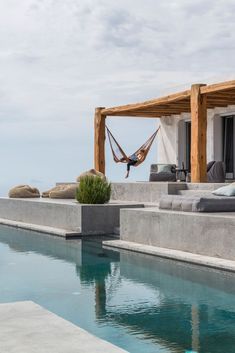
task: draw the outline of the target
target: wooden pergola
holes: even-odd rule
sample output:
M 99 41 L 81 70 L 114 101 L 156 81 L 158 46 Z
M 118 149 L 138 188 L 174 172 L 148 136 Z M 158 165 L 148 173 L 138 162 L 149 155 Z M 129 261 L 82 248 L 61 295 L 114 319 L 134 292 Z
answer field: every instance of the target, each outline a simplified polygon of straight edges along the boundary
M 94 153 L 94 159 L 95 169 L 105 174 L 105 123 L 106 117 L 123 117 L 158 118 L 171 115 L 173 120 L 175 115 L 179 115 L 182 113 L 191 113 L 191 178 L 192 182 L 207 182 L 207 169 L 206 171 L 207 161 L 206 149 L 207 141 L 207 109 L 212 109 L 218 107 L 225 107 L 235 104 L 235 80 L 210 85 L 202 84 L 193 84 L 190 89 L 163 97 L 139 103 L 131 104 L 109 108 L 100 107 L 95 109 L 95 130 Z

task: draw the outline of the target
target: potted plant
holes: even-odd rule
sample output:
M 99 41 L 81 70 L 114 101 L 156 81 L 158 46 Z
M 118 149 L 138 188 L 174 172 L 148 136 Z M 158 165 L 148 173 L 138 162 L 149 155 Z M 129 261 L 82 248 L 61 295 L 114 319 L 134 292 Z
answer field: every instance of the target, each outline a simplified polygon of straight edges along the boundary
M 111 184 L 105 179 L 107 178 L 102 178 L 98 176 L 94 176 L 88 175 L 90 176 L 85 176 L 80 178 L 80 182 L 78 187 L 76 191 L 76 199 L 79 203 L 84 204 L 104 204 L 109 202 L 111 194 Z

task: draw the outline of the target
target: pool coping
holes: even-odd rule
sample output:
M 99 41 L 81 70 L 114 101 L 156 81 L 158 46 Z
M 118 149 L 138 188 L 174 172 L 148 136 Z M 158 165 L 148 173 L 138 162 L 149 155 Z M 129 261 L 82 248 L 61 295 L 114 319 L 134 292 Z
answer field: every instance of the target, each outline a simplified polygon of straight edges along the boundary
M 127 351 L 118 347 L 113 344 L 90 333 L 76 325 L 49 311 L 37 304 L 31 301 L 22 301 L 20 302 L 6 303 L 0 304 L 0 332 L 1 352 L 14 353 L 30 353 L 34 352 L 41 353 L 101 353 L 105 352 L 114 353 L 128 353 Z
M 23 229 L 50 235 L 61 237 L 68 239 L 73 238 L 79 238 L 82 236 L 81 232 L 77 231 L 73 231 L 64 229 L 47 226 L 40 225 L 36 224 L 28 223 L 6 219 L 0 218 L 0 225 L 2 225 L 16 228 Z
M 120 240 L 110 240 L 102 242 L 104 247 L 118 249 L 122 249 L 144 254 L 146 254 L 163 258 L 179 261 L 183 262 L 197 265 L 216 269 L 231 272 L 235 272 L 235 261 L 219 258 L 196 254 L 178 250 L 174 250 L 166 248 L 162 248 L 154 246 Z

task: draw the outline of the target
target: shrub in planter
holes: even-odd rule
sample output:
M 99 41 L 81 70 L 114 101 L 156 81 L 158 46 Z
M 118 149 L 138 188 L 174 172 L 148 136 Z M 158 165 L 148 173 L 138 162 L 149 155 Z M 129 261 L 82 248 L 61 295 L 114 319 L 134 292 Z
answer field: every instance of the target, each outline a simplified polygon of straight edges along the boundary
M 105 179 L 103 179 L 97 176 L 85 176 L 80 178 L 80 182 L 76 192 L 76 198 L 79 203 L 86 204 L 103 204 L 109 202 L 111 194 L 111 184 Z

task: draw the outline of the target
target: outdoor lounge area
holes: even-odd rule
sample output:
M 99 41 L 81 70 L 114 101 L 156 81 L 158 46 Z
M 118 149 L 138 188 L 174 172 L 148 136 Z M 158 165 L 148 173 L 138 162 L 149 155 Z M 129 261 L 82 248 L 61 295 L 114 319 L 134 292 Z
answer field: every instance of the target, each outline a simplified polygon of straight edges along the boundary
M 235 105 L 235 81 L 229 81 L 211 85 L 199 84 L 194 84 L 187 90 L 162 97 L 143 102 L 108 108 L 97 108 L 95 112 L 95 121 L 94 162 L 95 168 L 105 174 L 105 140 L 106 134 L 105 127 L 107 118 L 112 118 L 131 117 L 156 119 L 160 127 L 157 139 L 159 140 L 157 153 L 159 160 L 158 164 L 172 165 L 182 170 L 182 161 L 186 171 L 190 172 L 190 179 L 191 183 L 213 182 L 213 179 L 208 171 L 209 163 L 213 161 L 219 162 L 223 161 L 225 169 L 225 178 L 232 179 L 234 172 L 234 133 L 233 133 Z M 223 178 L 223 174 L 220 170 L 218 174 L 220 182 Z M 156 174 L 151 176 L 154 180 L 160 181 Z M 174 175 L 171 175 L 171 179 L 167 181 L 174 181 Z M 156 173 L 156 167 L 150 173 Z
M 235 199 L 234 184 L 228 185 L 234 180 L 235 170 L 234 118 L 235 114 L 235 80 L 211 85 L 199 84 L 192 85 L 191 89 L 148 101 L 110 108 L 97 108 L 95 114 L 95 167 L 105 174 L 105 122 L 107 118 L 122 117 L 155 118 L 158 122 L 160 129 L 158 140 L 157 163 L 150 165 L 149 183 L 116 183 L 113 194 L 116 200 L 126 198 L 145 202 L 145 208 L 141 210 L 122 210 L 120 218 L 120 240 L 108 241 L 109 246 L 137 249 L 140 245 L 161 248 L 169 255 L 171 249 L 194 254 L 231 260 L 235 260 L 235 254 L 232 249 L 235 248 L 235 241 L 233 237 L 235 224 Z
M 193 85 L 189 90 L 146 102 L 111 108 L 97 108 L 95 115 L 95 168 L 84 173 L 74 182 L 58 182 L 56 186 L 50 190 L 42 193 L 42 200 L 39 192 L 33 188 L 29 190 L 37 192 L 33 199 L 18 198 L 15 193 L 12 198 L 0 198 L 0 223 L 13 226 L 61 236 L 68 238 L 92 235 L 109 235 L 117 237 L 120 232 L 120 240 L 113 240 L 114 245 L 128 243 L 139 244 L 192 253 L 215 258 L 220 257 L 229 260 L 235 260 L 235 240 L 233 236 L 235 224 L 235 185 L 231 183 L 233 176 L 231 158 L 234 145 L 224 135 L 224 157 L 219 160 L 218 155 L 210 153 L 217 144 L 208 140 L 207 125 L 211 126 L 210 116 L 215 109 L 231 109 L 235 101 L 235 80 L 213 85 Z M 171 162 L 164 154 L 165 160 L 151 164 L 149 172 L 149 180 L 142 182 L 112 182 L 108 201 L 102 205 L 89 205 L 74 199 L 83 176 L 99 176 L 106 184 L 105 171 L 105 123 L 106 117 L 128 116 L 132 117 L 155 118 L 160 120 L 160 131 L 158 128 L 153 136 L 159 133 L 158 156 L 161 152 L 161 145 L 170 133 L 179 134 L 181 130 L 172 130 L 172 124 L 167 121 L 170 130 L 166 130 L 163 122 L 165 118 L 177 121 L 180 127 L 179 115 L 191 113 L 190 137 L 189 141 L 190 150 L 186 149 L 186 160 L 182 160 L 183 168 L 179 166 L 180 149 L 176 150 Z M 9 194 L 14 193 L 22 188 L 11 189 Z M 60 199 L 58 195 L 63 195 L 64 199 Z M 213 121 L 218 123 L 217 117 Z M 228 127 L 224 121 L 224 128 Z M 207 115 L 210 122 L 207 124 Z M 112 246 L 111 240 L 108 246 Z M 169 150 L 173 147 L 169 145 Z
M 1 167 L 0 188 L 0 353 L 235 353 L 235 60 L 235 23 L 234 18 L 235 0 L 219 1 L 170 0 L 166 1 L 123 0 L 119 1 L 101 0 L 8 0 L 0 2 L 1 33 L 0 74 Z

